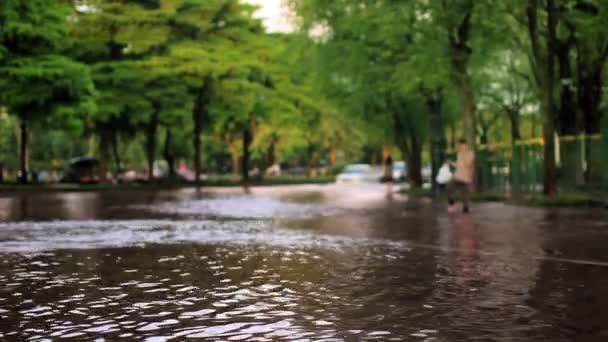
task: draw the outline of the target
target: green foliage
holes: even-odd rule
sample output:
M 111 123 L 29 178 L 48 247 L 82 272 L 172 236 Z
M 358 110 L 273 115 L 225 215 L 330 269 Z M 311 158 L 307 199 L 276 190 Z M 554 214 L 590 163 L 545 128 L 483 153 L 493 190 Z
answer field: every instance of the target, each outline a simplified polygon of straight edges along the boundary
M 14 152 L 18 150 L 17 131 L 18 124 L 16 118 L 9 116 L 0 106 L 0 163 L 3 163 L 5 169 L 16 169 L 18 164 L 17 154 Z
M 352 121 L 365 122 L 368 145 L 402 145 L 404 140 L 414 137 L 420 142 L 424 141 L 428 130 L 427 110 L 420 89 L 426 87 L 434 87 L 442 82 L 444 78 L 438 71 L 436 62 L 431 66 L 429 55 L 435 43 L 422 37 L 412 4 L 386 1 L 378 2 L 373 6 L 364 1 L 357 0 L 334 2 L 311 0 L 294 0 L 292 4 L 301 17 L 302 30 L 307 33 L 312 29 L 322 32 L 317 45 L 319 56 L 319 73 L 318 80 L 324 93 L 329 95 L 343 111 L 350 113 Z
M 0 2 L 0 104 L 7 112 L 0 115 L 0 158 L 14 168 L 18 123 L 24 119 L 35 132 L 33 142 L 49 148 L 32 148 L 32 156 L 43 166 L 53 159 L 115 148 L 124 165 L 145 168 L 143 159 L 173 156 L 179 161 L 191 161 L 196 149 L 192 138 L 202 138 L 202 158 L 207 169 L 226 171 L 242 153 L 243 132 L 253 132 L 252 155 L 261 168 L 275 162 L 314 166 L 338 154 L 339 164 L 354 160 L 367 151 L 378 151 L 384 144 L 399 148 L 406 159 L 430 149 L 425 145 L 448 132 L 452 140 L 467 133 L 471 111 L 475 133 L 493 142 L 541 134 L 539 78 L 540 63 L 535 62 L 526 14 L 528 1 L 452 0 L 436 1 L 288 0 L 300 31 L 287 34 L 266 34 L 260 20 L 253 18 L 255 8 L 238 0 L 73 0 L 4 0 Z M 606 111 L 604 68 L 608 54 L 608 6 L 602 1 L 557 0 L 557 41 L 567 57 L 555 66 L 556 81 L 550 90 L 556 100 L 556 112 L 565 111 L 568 90 L 574 98 L 577 130 L 592 131 Z M 539 33 L 547 32 L 546 2 L 539 1 Z M 448 129 L 430 125 L 439 117 Z M 166 150 L 164 145 L 167 132 L 173 136 Z M 540 39 L 540 48 L 549 49 L 545 39 Z M 71 148 L 75 141 L 84 148 Z
M 9 112 L 18 115 L 23 119 L 31 117 L 37 119 L 46 118 L 50 122 L 62 122 L 81 112 L 92 112 L 95 108 L 92 99 L 94 89 L 87 68 L 83 65 L 61 55 L 67 35 L 67 7 L 58 5 L 49 0 L 39 0 L 24 2 L 11 0 L 0 3 L 0 43 L 4 48 L 3 60 L 0 66 L 0 102 L 8 108 Z
M 38 116 L 51 115 L 68 116 L 76 114 L 81 111 L 88 112 L 95 110 L 91 99 L 94 89 L 86 67 L 66 57 L 57 55 L 44 55 L 40 56 L 17 58 L 7 63 L 0 70 L 1 77 L 0 82 L 1 100 L 11 111 L 20 115 Z
M 61 126 L 67 129 L 79 126 L 80 122 L 77 117 L 80 113 L 89 113 L 95 111 L 94 88 L 87 67 L 63 55 L 67 40 L 69 7 L 65 4 L 50 0 L 17 1 L 8 0 L 0 3 L 0 80 L 0 104 L 6 107 L 10 113 L 19 117 L 20 121 L 21 137 L 29 137 L 28 127 L 33 123 L 45 123 L 49 126 Z M 21 182 L 27 182 L 28 166 L 27 139 L 20 139 L 20 150 Z
M 64 47 L 67 30 L 66 19 L 69 14 L 69 6 L 50 0 L 33 0 L 29 1 L 13 0 L 3 0 L 0 4 L 0 43 L 1 47 L 0 61 L 10 61 L 20 57 L 25 57 L 52 54 L 60 50 Z

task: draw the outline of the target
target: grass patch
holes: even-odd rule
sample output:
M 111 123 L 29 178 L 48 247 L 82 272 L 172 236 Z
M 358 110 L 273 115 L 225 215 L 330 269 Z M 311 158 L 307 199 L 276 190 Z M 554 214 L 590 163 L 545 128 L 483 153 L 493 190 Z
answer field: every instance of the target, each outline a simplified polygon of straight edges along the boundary
M 478 202 L 503 202 L 507 201 L 508 198 L 507 198 L 506 194 L 498 193 L 478 193 L 472 195 L 472 200 Z
M 415 197 L 433 197 L 433 194 L 431 189 L 416 188 L 411 188 L 409 189 L 402 189 L 399 191 L 400 193 Z
M 512 205 L 543 208 L 569 208 L 608 207 L 608 195 L 604 194 L 590 193 L 563 193 L 556 197 L 549 197 L 542 195 L 526 195 L 511 197 L 503 193 L 490 192 L 492 193 L 477 193 L 472 195 L 472 201 L 479 202 L 504 202 Z M 431 189 L 404 189 L 399 192 L 415 197 L 433 197 Z M 445 192 L 443 192 L 441 197 L 445 198 Z
M 533 195 L 521 197 L 517 197 L 509 200 L 508 203 L 516 205 L 533 207 L 554 208 L 601 207 L 605 207 L 607 204 L 605 196 L 589 193 L 564 193 L 566 194 L 561 194 L 556 197 L 550 197 L 542 195 Z

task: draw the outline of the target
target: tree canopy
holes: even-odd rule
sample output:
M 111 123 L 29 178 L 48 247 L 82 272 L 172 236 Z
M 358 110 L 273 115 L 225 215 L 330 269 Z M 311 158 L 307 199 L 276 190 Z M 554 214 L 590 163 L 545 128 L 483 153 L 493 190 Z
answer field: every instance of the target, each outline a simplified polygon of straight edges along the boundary
M 20 146 L 19 168 L 22 181 L 27 181 L 30 171 L 28 153 L 35 157 L 40 168 L 86 153 L 100 159 L 98 181 L 103 182 L 131 167 L 147 171 L 147 178 L 154 180 L 159 159 L 165 159 L 170 177 L 190 165 L 197 182 L 204 172 L 239 172 L 246 181 L 252 168 L 265 168 L 274 164 L 304 168 L 314 175 L 319 167 L 357 161 L 374 162 L 381 153 L 385 164 L 399 156 L 407 161 L 409 182 L 416 187 L 423 184 L 421 169 L 429 162 L 435 174 L 446 158 L 445 153 L 461 135 L 472 147 L 501 143 L 513 144 L 543 135 L 545 193 L 554 194 L 557 188 L 554 136 L 595 135 L 601 132 L 605 114 L 606 61 L 608 57 L 607 4 L 597 0 L 519 0 L 506 2 L 462 0 L 425 1 L 284 0 L 293 17 L 294 33 L 269 33 L 255 15 L 256 7 L 239 0 L 80 0 L 76 1 L 38 0 L 27 1 L 5 0 L 0 5 L 0 119 L 4 126 L 0 158 L 14 170 L 17 160 L 9 154 Z M 44 152 L 39 144 L 46 142 L 54 147 Z M 599 172 L 589 165 L 584 172 Z

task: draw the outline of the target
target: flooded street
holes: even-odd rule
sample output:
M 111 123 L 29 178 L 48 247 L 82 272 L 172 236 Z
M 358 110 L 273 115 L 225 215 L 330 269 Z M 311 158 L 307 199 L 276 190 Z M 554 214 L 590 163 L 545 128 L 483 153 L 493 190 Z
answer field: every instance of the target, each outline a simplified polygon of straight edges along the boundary
M 471 215 L 450 215 L 427 200 L 387 194 L 384 186 L 367 185 L 360 187 L 330 185 L 253 188 L 249 194 L 240 189 L 216 189 L 146 192 L 63 193 L 0 195 L 0 340 L 53 340 L 57 339 L 178 341 L 188 338 L 216 341 L 602 341 L 608 341 L 608 212 L 600 209 L 531 209 L 495 203 L 475 204 Z

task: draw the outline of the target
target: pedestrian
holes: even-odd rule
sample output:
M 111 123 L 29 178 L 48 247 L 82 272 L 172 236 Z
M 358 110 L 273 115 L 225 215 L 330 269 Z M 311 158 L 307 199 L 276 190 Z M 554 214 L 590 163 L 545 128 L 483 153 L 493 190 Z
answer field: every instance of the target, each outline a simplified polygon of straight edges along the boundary
M 474 153 L 464 139 L 460 139 L 458 145 L 457 162 L 451 161 L 449 163 L 456 168 L 452 180 L 448 186 L 448 198 L 449 204 L 448 211 L 453 212 L 455 211 L 455 192 L 461 192 L 464 213 L 468 213 L 470 209 L 470 201 L 471 187 L 474 180 L 475 158 Z

